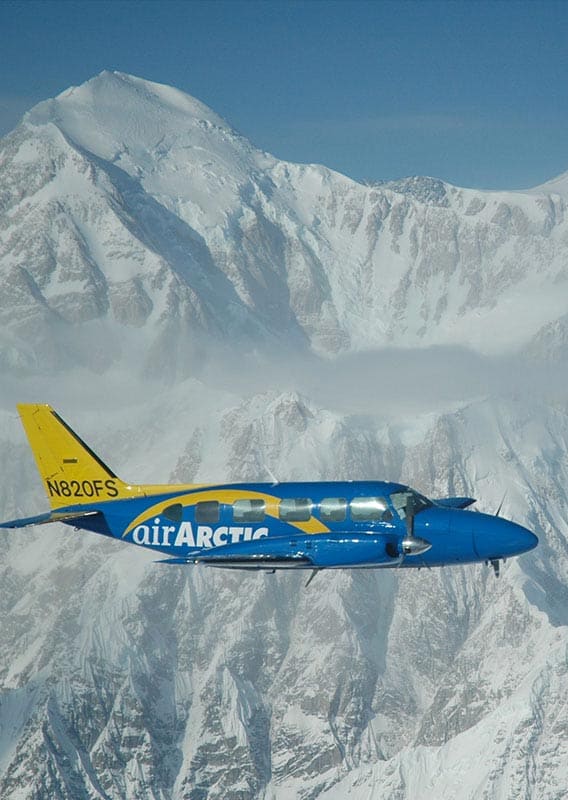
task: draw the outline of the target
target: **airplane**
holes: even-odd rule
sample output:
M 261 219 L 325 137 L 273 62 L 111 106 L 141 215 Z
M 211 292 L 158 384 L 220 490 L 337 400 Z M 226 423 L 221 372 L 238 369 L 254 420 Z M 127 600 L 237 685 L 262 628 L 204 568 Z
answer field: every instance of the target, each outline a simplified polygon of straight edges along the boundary
M 495 515 L 476 513 L 466 509 L 476 501 L 469 497 L 448 497 L 432 501 L 404 484 L 381 481 L 293 482 L 167 485 L 131 485 L 119 479 L 48 404 L 21 404 L 17 405 L 51 508 L 46 514 L 0 523 L 1 528 L 18 528 L 56 522 L 144 547 L 166 556 L 159 562 L 174 565 L 198 564 L 227 569 L 259 570 L 304 569 L 312 571 L 307 583 L 321 570 L 344 568 L 417 568 L 483 562 L 491 565 L 498 577 L 501 561 L 533 549 L 539 543 L 535 533 L 500 516 L 501 505 Z

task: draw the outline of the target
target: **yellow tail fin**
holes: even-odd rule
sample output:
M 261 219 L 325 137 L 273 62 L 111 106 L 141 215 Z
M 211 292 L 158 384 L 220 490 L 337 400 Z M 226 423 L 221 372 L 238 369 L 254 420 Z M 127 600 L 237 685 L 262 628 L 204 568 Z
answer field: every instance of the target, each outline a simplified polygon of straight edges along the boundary
M 18 404 L 18 410 L 32 450 L 47 495 L 53 509 L 121 498 L 131 497 L 138 487 L 130 487 L 120 480 L 72 430 L 49 405 L 33 404 Z

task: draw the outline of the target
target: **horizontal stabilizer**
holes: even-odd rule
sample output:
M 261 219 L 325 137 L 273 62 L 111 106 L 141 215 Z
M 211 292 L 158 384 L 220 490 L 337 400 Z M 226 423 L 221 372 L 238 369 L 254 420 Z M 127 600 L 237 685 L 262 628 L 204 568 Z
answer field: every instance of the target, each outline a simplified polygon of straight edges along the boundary
M 87 517 L 94 517 L 102 513 L 93 509 L 88 511 L 51 512 L 45 513 L 37 516 L 13 520 L 0 523 L 0 528 L 21 528 L 29 526 L 46 524 L 56 522 L 69 522 Z

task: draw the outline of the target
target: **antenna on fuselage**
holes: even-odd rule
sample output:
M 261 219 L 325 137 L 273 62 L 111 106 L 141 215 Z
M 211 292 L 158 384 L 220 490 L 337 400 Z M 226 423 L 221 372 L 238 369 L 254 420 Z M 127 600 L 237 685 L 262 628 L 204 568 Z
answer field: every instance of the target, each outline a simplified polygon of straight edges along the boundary
M 315 568 L 317 569 L 313 569 L 306 583 L 304 588 L 307 588 L 319 570 L 319 569 Z
M 272 485 L 275 486 L 279 484 L 280 482 L 275 476 L 267 464 L 263 464 L 265 469 L 272 481 Z

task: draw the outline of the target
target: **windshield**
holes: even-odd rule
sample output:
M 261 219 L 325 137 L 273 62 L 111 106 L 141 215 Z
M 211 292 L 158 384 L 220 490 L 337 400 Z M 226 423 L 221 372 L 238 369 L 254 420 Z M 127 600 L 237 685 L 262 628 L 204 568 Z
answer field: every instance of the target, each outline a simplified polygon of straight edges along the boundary
M 410 497 L 413 508 L 414 515 L 433 505 L 431 501 L 413 490 L 408 490 L 406 491 L 392 493 L 390 496 L 391 501 L 396 512 L 401 520 L 405 519 L 408 502 Z

